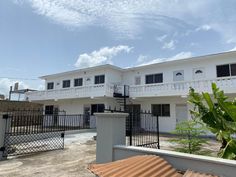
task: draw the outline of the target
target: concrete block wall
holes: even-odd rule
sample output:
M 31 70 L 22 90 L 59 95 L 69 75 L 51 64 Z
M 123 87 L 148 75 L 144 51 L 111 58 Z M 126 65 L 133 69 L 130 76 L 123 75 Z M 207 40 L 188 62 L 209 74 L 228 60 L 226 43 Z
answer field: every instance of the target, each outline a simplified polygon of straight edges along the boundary
M 1 149 L 4 145 L 5 131 L 5 124 L 6 126 L 5 121 L 3 118 L 4 113 L 0 112 L 0 147 Z M 3 157 L 3 151 L 0 150 L 0 160 L 1 160 L 5 159 Z
M 43 105 L 41 104 L 35 103 L 24 101 L 12 101 L 4 100 L 0 100 L 0 112 L 6 112 L 10 110 L 34 110 L 43 109 Z

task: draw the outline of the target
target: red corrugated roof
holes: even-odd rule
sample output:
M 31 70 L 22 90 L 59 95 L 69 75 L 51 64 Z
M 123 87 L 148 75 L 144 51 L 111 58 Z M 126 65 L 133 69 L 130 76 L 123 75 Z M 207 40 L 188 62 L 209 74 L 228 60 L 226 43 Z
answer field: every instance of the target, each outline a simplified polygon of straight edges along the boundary
M 162 158 L 152 155 L 146 155 L 142 156 L 136 156 L 122 160 L 104 164 L 94 164 L 89 166 L 89 170 L 93 171 L 92 172 L 100 177 L 182 177 L 182 175 L 177 172 L 169 163 Z
M 100 177 L 218 177 L 213 175 L 195 172 L 191 170 L 187 170 L 185 174 L 184 175 L 177 172 L 177 170 L 170 165 L 167 161 L 162 158 L 158 156 L 152 155 L 139 155 L 141 156 L 136 156 L 125 159 L 103 164 L 93 164 L 89 165 L 88 169 L 96 175 Z

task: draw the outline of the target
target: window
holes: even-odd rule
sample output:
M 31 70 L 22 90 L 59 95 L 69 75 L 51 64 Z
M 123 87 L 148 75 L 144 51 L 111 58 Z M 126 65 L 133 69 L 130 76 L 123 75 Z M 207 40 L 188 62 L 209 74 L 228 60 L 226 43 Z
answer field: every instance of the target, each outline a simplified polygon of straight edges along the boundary
M 183 74 L 179 72 L 174 75 L 178 76 L 182 76 Z
M 54 110 L 54 106 L 52 105 L 46 105 L 45 108 L 45 114 L 50 115 L 52 115 Z
M 193 68 L 193 79 L 196 80 L 204 79 L 205 77 L 205 68 L 203 67 L 199 67 L 197 68 Z
M 101 84 L 105 83 L 105 75 L 99 75 L 95 76 L 95 84 Z
M 184 70 L 177 70 L 179 71 L 174 71 L 173 74 L 173 81 L 184 81 Z
M 54 83 L 53 82 L 49 82 L 48 84 L 47 82 L 47 90 L 55 89 L 54 88 Z
M 163 104 L 162 107 L 162 116 L 170 116 L 170 105 L 168 104 Z
M 63 83 L 63 88 L 67 88 L 70 87 L 70 80 L 64 80 Z
M 146 84 L 161 83 L 163 82 L 163 73 L 160 73 L 156 74 L 146 75 Z
M 231 71 L 231 76 L 236 76 L 236 64 L 232 64 L 230 65 Z
M 216 66 L 217 70 L 217 77 L 225 77 L 232 76 L 236 76 L 236 64 L 226 64 L 224 65 L 220 65 Z
M 83 85 L 83 78 L 78 78 L 74 79 L 74 87 L 81 86 Z
M 156 115 L 160 116 L 164 116 L 169 117 L 170 115 L 170 104 L 153 104 L 152 107 L 152 113 L 155 117 Z
M 204 72 L 201 70 L 197 70 L 196 69 L 195 74 L 202 74 Z
M 217 66 L 217 77 L 225 77 L 230 76 L 230 69 L 229 64 L 225 65 L 221 65 Z
M 104 104 L 92 104 L 91 107 L 91 115 L 92 115 L 97 112 L 104 112 L 105 107 Z
M 136 76 L 135 79 L 135 85 L 140 85 L 141 83 L 141 77 L 140 76 Z

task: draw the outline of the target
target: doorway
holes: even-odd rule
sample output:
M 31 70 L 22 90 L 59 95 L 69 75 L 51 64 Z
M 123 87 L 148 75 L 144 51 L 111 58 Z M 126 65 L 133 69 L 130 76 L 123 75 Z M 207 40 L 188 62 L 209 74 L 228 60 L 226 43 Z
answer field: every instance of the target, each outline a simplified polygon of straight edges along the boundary
M 90 123 L 90 115 L 91 112 L 90 108 L 91 110 L 90 105 L 85 105 L 84 108 L 84 122 L 85 126 L 88 126 Z
M 130 114 L 132 118 L 133 126 L 134 127 L 140 127 L 141 125 L 141 118 L 140 114 L 141 110 L 141 105 L 139 104 L 134 104 L 130 105 L 127 105 L 127 110 Z
M 177 104 L 176 107 L 176 122 L 178 123 L 182 121 L 188 120 L 188 109 L 186 104 Z

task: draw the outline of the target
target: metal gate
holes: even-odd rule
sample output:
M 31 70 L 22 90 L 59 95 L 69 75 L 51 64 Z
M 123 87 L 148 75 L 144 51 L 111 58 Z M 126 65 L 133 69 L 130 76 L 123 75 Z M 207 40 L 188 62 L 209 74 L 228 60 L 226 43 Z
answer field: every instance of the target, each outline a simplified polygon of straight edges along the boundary
M 5 135 L 3 151 L 3 157 L 20 155 L 32 153 L 41 152 L 59 149 L 64 149 L 64 127 L 58 126 L 56 124 L 49 126 L 48 120 L 48 116 L 44 115 L 39 111 L 26 111 L 28 112 L 20 111 L 15 111 L 4 115 L 3 117 L 5 120 Z
M 126 120 L 126 133 L 129 138 L 127 144 L 133 146 L 139 146 L 151 148 L 156 148 L 160 149 L 159 130 L 159 118 L 158 116 L 154 116 L 152 113 L 148 112 L 129 112 L 129 115 Z
M 105 109 L 105 111 L 113 112 L 128 113 L 128 115 L 126 119 L 126 144 L 132 146 L 140 146 L 150 148 L 155 148 L 160 149 L 160 141 L 159 136 L 160 138 L 159 129 L 159 117 L 154 115 L 150 112 L 136 111 L 131 110 L 125 111 L 113 109 L 115 110 L 110 109 Z

